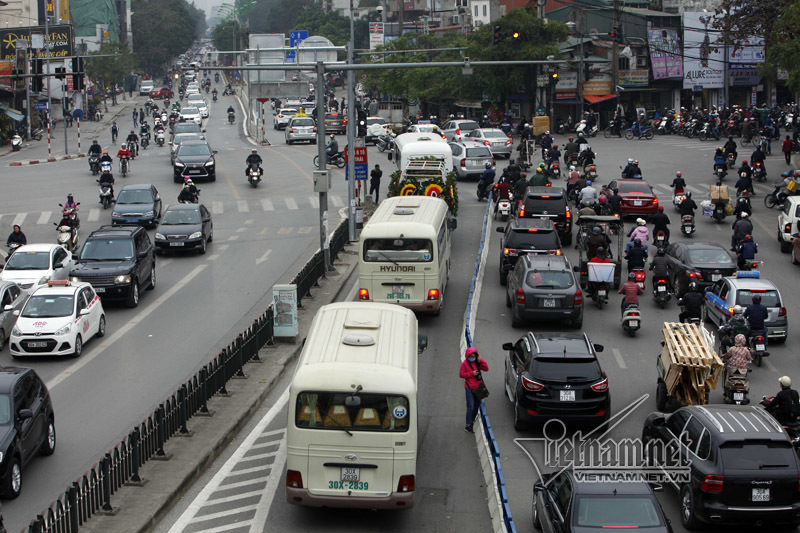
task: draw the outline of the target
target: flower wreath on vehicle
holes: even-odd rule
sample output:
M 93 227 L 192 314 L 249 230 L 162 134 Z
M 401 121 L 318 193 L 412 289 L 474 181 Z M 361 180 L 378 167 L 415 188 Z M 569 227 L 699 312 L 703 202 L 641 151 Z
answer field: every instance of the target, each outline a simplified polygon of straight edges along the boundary
M 442 198 L 447 204 L 453 216 L 457 216 L 458 206 L 458 199 L 456 175 L 454 171 L 450 171 L 443 178 L 440 172 L 410 169 L 403 172 L 397 170 L 391 174 L 388 188 L 389 196 L 407 196 L 422 195 Z M 425 158 L 429 161 L 438 161 L 434 158 Z

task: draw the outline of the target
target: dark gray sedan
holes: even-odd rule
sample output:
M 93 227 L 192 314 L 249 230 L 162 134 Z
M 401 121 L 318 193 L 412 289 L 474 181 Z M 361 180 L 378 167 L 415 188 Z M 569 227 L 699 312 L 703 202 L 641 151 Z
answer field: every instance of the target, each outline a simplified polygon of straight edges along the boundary
M 112 224 L 138 224 L 155 228 L 162 211 L 162 202 L 156 188 L 150 184 L 137 184 L 124 186 L 117 196 L 112 213 Z
M 157 253 L 162 253 L 168 250 L 173 251 L 196 250 L 203 255 L 206 251 L 207 243 L 213 239 L 213 223 L 211 214 L 203 204 L 186 204 L 169 205 L 163 214 L 160 226 L 154 237 L 154 241 Z
M 513 328 L 520 326 L 526 321 L 554 321 L 567 320 L 573 328 L 581 328 L 583 320 L 583 294 L 567 259 L 563 256 L 545 255 L 541 256 L 527 255 L 520 258 L 508 278 L 507 284 L 506 305 L 511 308 L 511 320 Z

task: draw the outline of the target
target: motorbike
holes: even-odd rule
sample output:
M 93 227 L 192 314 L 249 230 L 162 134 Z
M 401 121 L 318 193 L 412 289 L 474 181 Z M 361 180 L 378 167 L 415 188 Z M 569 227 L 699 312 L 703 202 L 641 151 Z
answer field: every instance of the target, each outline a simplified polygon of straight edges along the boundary
M 248 181 L 254 189 L 255 189 L 262 180 L 261 175 L 261 171 L 260 167 L 256 164 L 251 164 L 248 170 Z
M 759 162 L 756 162 L 753 167 L 753 180 L 760 182 L 765 182 L 767 179 L 766 172 L 764 168 L 763 163 Z
M 95 154 L 89 158 L 89 162 L 90 170 L 91 171 L 93 175 L 97 175 L 100 171 L 99 156 L 98 158 Z
M 112 192 L 112 187 L 108 184 L 100 184 L 99 198 L 104 210 L 106 209 L 113 203 Z M 96 182 L 100 183 L 99 178 Z
M 707 139 L 712 137 L 716 140 L 720 140 L 720 134 L 719 130 L 710 123 L 706 123 L 701 129 L 698 136 L 701 141 L 705 141 Z
M 11 141 L 12 151 L 20 151 L 22 143 L 22 138 L 17 134 L 15 134 L 11 137 Z
M 327 164 L 332 164 L 339 168 L 344 168 L 345 164 L 344 153 L 340 151 L 333 155 L 327 157 Z M 319 157 L 318 155 L 313 158 L 313 163 L 316 168 L 319 168 Z
M 764 196 L 764 203 L 766 207 L 771 209 L 774 208 L 782 209 L 785 202 L 788 196 L 784 186 L 783 182 L 778 182 L 775 186 L 772 192 Z
M 156 142 L 159 147 L 163 147 L 165 143 L 165 133 L 162 131 L 157 131 L 155 134 L 155 138 Z
M 655 239 L 656 245 L 658 249 L 664 249 L 669 243 L 666 233 L 663 231 L 659 231 L 656 235 Z
M 727 158 L 727 166 L 729 170 L 734 168 L 736 163 L 736 159 L 737 157 L 735 153 L 728 153 Z
M 643 290 L 645 289 L 646 277 L 646 272 L 644 267 L 637 267 L 632 269 L 632 271 L 635 275 L 635 281 L 639 287 Z
M 120 171 L 122 175 L 122 177 L 126 177 L 126 176 L 130 171 L 130 163 L 128 158 L 127 157 L 123 157 L 121 158 L 120 159 Z
M 216 92 L 215 91 L 212 95 L 212 99 L 214 103 L 216 103 L 218 99 L 218 93 Z
M 199 196 L 200 190 L 198 187 L 195 194 L 188 200 L 182 197 L 183 189 L 179 194 L 178 198 L 178 202 L 182 204 L 187 203 L 192 203 L 196 204 L 199 203 Z
M 717 179 L 717 180 L 721 181 L 723 179 L 727 176 L 727 164 L 717 164 L 719 165 L 715 165 L 715 168 L 714 173 Z
M 586 170 L 585 171 L 585 177 L 587 180 L 594 181 L 597 179 L 598 173 L 597 175 L 597 170 L 595 165 L 590 165 L 588 169 Z
M 590 128 L 589 128 L 585 119 L 581 120 L 576 128 L 575 132 L 579 134 L 582 133 L 586 137 L 594 137 L 598 132 L 598 128 L 596 124 Z
M 745 405 L 749 404 L 749 383 L 748 374 L 752 369 L 745 370 L 731 367 L 725 365 L 723 376 L 723 400 L 725 404 Z
M 591 294 L 592 299 L 598 309 L 602 309 L 602 306 L 608 302 L 608 296 L 609 284 L 606 282 L 592 282 L 593 290 Z
M 9 251 L 6 257 L 6 263 L 16 251 L 19 247 L 23 246 L 23 244 L 14 242 L 15 243 L 6 243 L 7 248 L 8 246 Z
M 634 337 L 637 331 L 641 326 L 641 316 L 640 309 L 638 304 L 631 304 L 622 313 L 621 319 L 623 330 L 627 331 L 630 336 Z
M 67 223 L 67 216 L 59 223 L 54 223 L 57 229 L 57 243 L 66 249 L 67 251 L 74 252 L 77 248 L 79 242 L 78 229 L 75 225 L 71 226 Z
M 627 140 L 631 140 L 635 137 L 640 140 L 643 138 L 647 140 L 651 140 L 654 136 L 652 127 L 648 126 L 640 126 L 635 130 L 634 126 L 626 130 L 625 136 Z
M 666 116 L 662 117 L 658 125 L 657 132 L 660 134 L 666 134 L 671 133 L 668 119 Z
M 561 135 L 563 135 L 566 131 L 566 126 L 561 117 L 557 121 L 556 131 Z
M 757 332 L 749 336 L 748 343 L 750 349 L 753 356 L 754 361 L 758 367 L 762 367 L 763 358 L 769 355 L 769 351 L 766 351 L 766 340 L 764 334 L 761 332 Z
M 38 141 L 42 140 L 44 134 L 44 130 L 41 128 L 34 128 L 31 132 L 30 137 Z
M 232 124 L 235 122 L 235 113 L 231 112 L 229 113 L 228 114 L 228 121 L 231 125 Z
M 667 302 L 671 299 L 671 295 L 668 290 L 667 280 L 663 279 L 659 279 L 654 282 L 653 297 L 656 302 L 662 309 L 665 308 Z
M 160 117 L 162 124 L 167 123 L 169 117 L 166 111 L 162 111 Z
M 695 224 L 693 215 L 688 214 L 681 217 L 681 232 L 686 236 L 692 235 L 695 231 Z
M 219 73 L 215 73 L 215 83 L 219 83 L 219 79 L 220 79 Z
M 384 152 L 387 150 L 392 150 L 394 145 L 394 137 L 393 133 L 388 135 L 378 137 L 376 143 L 379 152 Z
M 508 199 L 501 199 L 497 200 L 498 202 L 497 210 L 494 215 L 495 220 L 498 214 L 500 215 L 502 221 L 507 221 L 511 213 L 511 207 L 513 200 L 513 194 L 510 194 Z
M 229 85 L 227 86 L 226 86 L 223 92 L 223 96 L 234 95 L 236 94 L 236 90 Z
M 478 201 L 482 201 L 488 198 L 489 194 L 489 188 L 486 182 L 480 179 L 477 186 L 477 197 Z
M 141 143 L 142 149 L 146 149 L 149 144 L 150 134 L 146 133 L 142 135 L 141 139 Z
M 713 205 L 713 209 L 711 214 L 712 220 L 718 222 L 722 222 L 725 218 L 727 216 L 725 212 L 725 204 L 721 203 L 717 203 Z
M 550 178 L 560 178 L 560 168 L 558 163 L 552 160 L 547 167 L 547 172 Z
M 676 209 L 679 210 L 680 205 L 686 198 L 686 192 L 682 189 L 674 189 L 672 202 Z

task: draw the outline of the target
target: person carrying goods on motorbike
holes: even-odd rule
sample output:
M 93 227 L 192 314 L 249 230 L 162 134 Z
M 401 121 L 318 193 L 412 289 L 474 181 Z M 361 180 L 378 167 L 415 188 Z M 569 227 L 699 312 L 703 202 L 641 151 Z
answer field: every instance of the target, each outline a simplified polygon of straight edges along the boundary
M 730 136 L 726 142 L 724 146 L 724 154 L 727 158 L 730 154 L 734 154 L 734 162 L 738 155 L 737 150 L 737 145 L 732 136 Z
M 747 261 L 754 261 L 756 253 L 758 253 L 758 248 L 757 243 L 753 240 L 752 235 L 747 234 L 744 238 L 743 242 L 738 246 L 737 255 L 738 256 L 737 265 L 739 269 L 744 270 Z
M 695 282 L 690 282 L 688 289 L 689 289 L 678 302 L 678 305 L 685 309 L 679 314 L 679 321 L 682 322 L 690 318 L 697 319 L 701 319 L 701 313 L 704 303 L 704 294 L 700 292 L 699 288 Z
M 666 240 L 665 244 L 669 242 L 670 232 L 668 226 L 670 223 L 668 215 L 664 211 L 664 207 L 659 205 L 658 211 L 652 218 L 651 220 L 653 224 L 653 244 L 657 244 L 656 239 L 659 232 L 663 232 Z
M 656 252 L 656 256 L 652 259 L 649 270 L 653 272 L 653 285 L 656 286 L 657 282 L 662 280 L 666 282 L 667 290 L 671 291 L 668 269 L 669 261 L 665 255 L 665 251 L 663 248 L 659 248 Z
M 624 296 L 621 302 L 621 310 L 624 314 L 625 309 L 630 306 L 639 304 L 638 295 L 642 295 L 644 291 L 643 290 L 636 281 L 634 272 L 630 272 L 628 276 L 628 280 L 622 285 L 618 291 L 618 294 L 623 294 Z
M 761 296 L 755 293 L 752 297 L 752 303 L 747 306 L 743 314 L 744 318 L 747 319 L 751 334 L 752 335 L 756 335 L 760 334 L 764 337 L 765 345 L 767 344 L 768 337 L 765 322 L 768 318 L 768 311 L 766 307 L 761 304 Z
M 631 247 L 627 247 L 625 257 L 627 261 L 627 267 L 629 272 L 637 268 L 644 268 L 648 253 L 646 248 L 642 244 L 642 240 L 637 238 L 633 241 Z
M 685 179 L 682 176 L 682 171 L 677 171 L 671 185 L 673 189 L 675 194 L 678 194 L 684 192 L 686 185 Z
M 249 171 L 250 167 L 254 165 L 258 166 L 259 170 L 259 176 L 263 176 L 263 169 L 261 166 L 262 162 L 262 158 L 258 155 L 257 151 L 254 147 L 251 152 L 251 153 L 246 159 L 246 166 L 245 175 L 247 178 Z
M 731 251 L 736 252 L 739 243 L 743 242 L 747 235 L 752 235 L 753 229 L 753 225 L 746 213 L 742 213 L 741 218 L 735 221 L 732 225 L 733 232 L 731 238 Z
M 587 257 L 592 258 L 599 254 L 599 250 L 605 248 L 610 250 L 609 246 L 611 242 L 608 236 L 604 234 L 600 226 L 594 226 L 592 230 L 592 235 L 587 240 Z
M 779 377 L 779 382 L 781 389 L 772 399 L 761 401 L 761 405 L 782 425 L 792 425 L 797 423 L 800 416 L 800 396 L 797 391 L 793 390 L 791 387 L 792 382 L 790 377 L 786 376 Z
M 126 139 L 126 142 L 131 149 L 131 159 L 135 158 L 137 150 L 139 139 L 134 130 L 131 130 L 129 134 Z
M 330 141 L 326 147 L 326 156 L 329 162 L 333 156 L 338 153 L 338 143 L 334 134 L 330 134 Z
M 12 244 L 27 245 L 27 239 L 25 235 L 21 230 L 21 226 L 16 224 L 13 226 L 12 233 L 8 237 L 6 245 L 8 246 Z
M 110 170 L 106 170 L 106 171 L 102 173 L 99 179 L 99 183 L 101 188 L 104 186 L 108 186 L 110 189 L 112 202 L 114 199 L 114 185 L 115 181 L 113 175 Z M 101 199 L 98 203 L 102 203 Z

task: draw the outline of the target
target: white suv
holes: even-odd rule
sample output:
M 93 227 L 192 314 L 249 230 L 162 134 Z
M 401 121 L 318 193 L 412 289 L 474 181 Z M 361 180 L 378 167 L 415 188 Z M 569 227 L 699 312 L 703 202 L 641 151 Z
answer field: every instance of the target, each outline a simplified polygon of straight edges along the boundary
M 800 225 L 797 223 L 800 222 L 800 196 L 789 196 L 784 203 L 783 207 L 779 213 L 778 218 L 779 227 L 778 234 L 778 240 L 781 252 L 786 253 L 790 252 L 792 249 L 793 234 L 800 232 Z
M 148 95 L 150 91 L 154 90 L 154 82 L 151 80 L 145 80 L 141 82 L 139 93 L 141 95 Z

